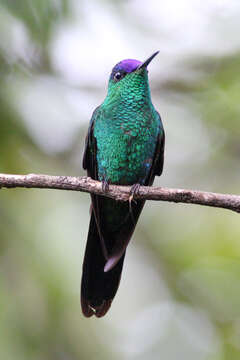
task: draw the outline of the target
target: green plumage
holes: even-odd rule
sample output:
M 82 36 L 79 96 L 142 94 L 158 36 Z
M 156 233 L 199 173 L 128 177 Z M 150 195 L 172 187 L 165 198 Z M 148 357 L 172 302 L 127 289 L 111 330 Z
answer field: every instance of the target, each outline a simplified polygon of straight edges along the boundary
M 163 164 L 164 140 L 164 132 L 160 116 L 154 108 L 151 100 L 146 66 L 136 66 L 133 70 L 128 72 L 129 66 L 123 61 L 115 66 L 111 75 L 106 99 L 95 111 L 92 118 L 87 139 L 83 165 L 88 171 L 88 175 L 103 182 L 103 184 L 111 184 L 132 185 L 136 184 L 151 185 L 155 175 L 161 175 Z M 128 203 L 120 203 L 110 199 L 93 195 L 92 200 L 93 210 L 89 232 L 87 248 L 83 267 L 82 290 L 82 305 L 83 313 L 87 316 L 95 315 L 102 316 L 106 313 L 116 292 L 120 278 L 126 247 L 130 239 L 145 201 L 138 201 L 132 202 L 131 211 Z
M 150 170 L 160 129 L 160 117 L 152 105 L 147 78 L 147 71 L 130 74 L 116 84 L 111 79 L 109 85 L 109 91 L 106 99 L 98 109 L 95 115 L 94 136 L 96 138 L 98 151 L 97 153 L 98 173 L 100 180 L 106 180 L 114 184 L 126 184 L 143 183 Z

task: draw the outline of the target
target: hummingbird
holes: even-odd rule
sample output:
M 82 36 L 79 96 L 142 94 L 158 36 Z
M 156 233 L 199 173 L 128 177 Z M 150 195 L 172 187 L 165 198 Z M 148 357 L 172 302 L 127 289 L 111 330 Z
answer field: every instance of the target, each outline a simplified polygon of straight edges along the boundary
M 103 191 L 108 191 L 109 184 L 130 185 L 133 201 L 121 202 L 102 196 L 91 194 L 91 216 L 83 265 L 81 288 L 81 305 L 83 314 L 87 317 L 94 315 L 98 317 L 104 316 L 109 309 L 119 286 L 126 250 L 145 202 L 140 199 L 134 199 L 141 185 L 151 186 L 156 175 L 160 176 L 163 170 L 165 134 L 160 116 L 152 104 L 148 78 L 148 65 L 158 53 L 158 51 L 143 62 L 133 59 L 128 59 L 121 61 L 114 66 L 109 79 L 107 96 L 101 105 L 97 107 L 93 113 L 86 138 L 83 159 L 83 167 L 91 178 L 102 182 Z

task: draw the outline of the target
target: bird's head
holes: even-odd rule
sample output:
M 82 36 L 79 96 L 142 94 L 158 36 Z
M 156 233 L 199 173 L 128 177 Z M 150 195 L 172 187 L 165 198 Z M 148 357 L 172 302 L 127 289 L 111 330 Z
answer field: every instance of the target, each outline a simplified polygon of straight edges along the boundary
M 116 64 L 112 70 L 109 80 L 108 90 L 108 94 L 106 100 L 109 101 L 116 100 L 120 98 L 131 96 L 135 94 L 141 96 L 145 92 L 149 92 L 147 71 L 147 67 L 149 64 L 158 53 L 158 50 L 143 62 L 133 59 L 129 59 L 123 60 Z

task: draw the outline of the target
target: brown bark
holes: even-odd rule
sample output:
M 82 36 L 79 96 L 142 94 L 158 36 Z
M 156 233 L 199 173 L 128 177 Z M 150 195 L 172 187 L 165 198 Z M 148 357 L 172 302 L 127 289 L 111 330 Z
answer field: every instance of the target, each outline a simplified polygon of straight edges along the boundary
M 130 197 L 130 186 L 124 186 L 110 185 L 107 192 L 103 191 L 101 183 L 88 177 L 53 176 L 38 174 L 19 175 L 5 174 L 0 174 L 0 188 L 15 188 L 19 187 L 28 188 L 38 188 L 51 189 L 68 190 L 86 192 L 106 196 L 119 201 L 128 201 Z M 177 203 L 188 203 L 208 206 L 228 209 L 240 213 L 240 196 L 236 195 L 216 193 L 185 189 L 178 189 L 155 187 L 151 187 L 141 186 L 138 193 L 133 197 L 149 200 L 174 202 Z

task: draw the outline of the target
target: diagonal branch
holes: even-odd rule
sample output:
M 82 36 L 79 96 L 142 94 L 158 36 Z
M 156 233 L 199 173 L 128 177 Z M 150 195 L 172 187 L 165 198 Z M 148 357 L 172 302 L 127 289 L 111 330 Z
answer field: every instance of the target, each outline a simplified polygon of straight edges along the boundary
M 131 186 L 110 185 L 108 191 L 104 192 L 102 189 L 102 184 L 99 182 L 87 177 L 54 176 L 38 174 L 19 175 L 5 174 L 0 174 L 0 188 L 14 188 L 18 187 L 29 188 L 38 188 L 53 189 L 78 191 L 92 193 L 105 196 L 120 201 L 129 201 Z M 192 190 L 141 186 L 138 194 L 133 196 L 137 199 L 164 201 L 179 203 L 188 203 L 195 204 L 228 209 L 240 213 L 240 196 L 236 195 L 207 192 Z

